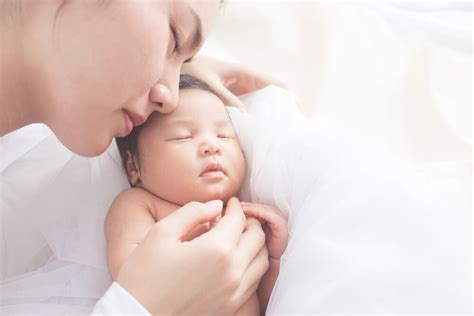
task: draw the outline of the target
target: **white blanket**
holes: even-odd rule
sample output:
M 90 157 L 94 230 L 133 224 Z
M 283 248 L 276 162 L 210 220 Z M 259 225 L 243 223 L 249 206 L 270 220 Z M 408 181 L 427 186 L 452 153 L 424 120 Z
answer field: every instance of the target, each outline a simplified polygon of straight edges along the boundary
M 249 114 L 231 111 L 231 116 L 245 154 L 249 170 L 242 194 L 256 202 L 263 202 L 276 206 L 288 214 L 290 235 L 289 244 L 282 261 L 281 272 L 268 308 L 268 314 L 309 313 L 469 313 L 471 306 L 471 255 L 470 162 L 457 162 L 420 166 L 415 169 L 394 160 L 384 146 L 357 136 L 355 131 L 341 126 L 337 121 L 327 118 L 308 120 L 301 115 L 291 94 L 276 87 L 269 87 L 245 98 L 249 110 Z

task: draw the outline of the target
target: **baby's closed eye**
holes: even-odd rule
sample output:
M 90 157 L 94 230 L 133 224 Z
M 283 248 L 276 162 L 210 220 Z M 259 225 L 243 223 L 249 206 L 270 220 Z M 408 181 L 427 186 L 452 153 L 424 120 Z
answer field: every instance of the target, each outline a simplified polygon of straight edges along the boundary
M 169 141 L 183 141 L 190 140 L 194 137 L 191 135 L 181 135 L 179 136 L 175 136 L 168 139 L 166 140 Z
M 228 134 L 223 133 L 222 134 L 218 134 L 217 137 L 223 139 L 235 139 L 235 135 L 227 133 Z
M 236 137 L 235 133 L 233 129 L 234 128 L 225 127 L 217 130 L 217 136 L 218 138 L 229 139 L 235 139 Z

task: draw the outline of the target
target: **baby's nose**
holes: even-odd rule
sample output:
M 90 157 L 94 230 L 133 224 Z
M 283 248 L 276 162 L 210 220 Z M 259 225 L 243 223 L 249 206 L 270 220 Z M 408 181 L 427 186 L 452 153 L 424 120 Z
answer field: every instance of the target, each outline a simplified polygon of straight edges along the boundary
M 221 155 L 222 153 L 222 151 L 220 147 L 217 143 L 206 143 L 208 144 L 203 144 L 200 149 L 200 152 L 202 156 L 213 155 Z

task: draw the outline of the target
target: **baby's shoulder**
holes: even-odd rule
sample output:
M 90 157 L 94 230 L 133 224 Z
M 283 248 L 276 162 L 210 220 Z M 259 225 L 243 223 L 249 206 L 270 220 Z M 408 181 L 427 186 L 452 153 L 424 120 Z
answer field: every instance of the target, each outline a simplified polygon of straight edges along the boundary
M 143 240 L 144 236 L 143 233 L 148 231 L 156 221 L 151 210 L 150 206 L 152 202 L 150 200 L 151 198 L 149 193 L 142 189 L 134 188 L 124 190 L 117 195 L 112 203 L 105 219 L 104 226 L 105 235 L 108 242 L 120 240 L 126 240 L 130 241 Z
M 147 212 L 157 221 L 163 218 L 176 210 L 179 206 L 164 200 L 141 188 L 130 188 L 122 191 L 116 196 L 110 208 L 109 213 L 117 213 L 126 212 L 130 213 L 131 209 L 137 215 L 142 212 Z
M 149 204 L 149 202 L 153 199 L 153 195 L 146 191 L 146 190 L 139 188 L 130 188 L 122 190 L 113 200 L 112 206 L 115 204 L 131 204 L 138 205 Z
M 115 197 L 110 207 L 108 217 L 113 214 L 117 214 L 124 213 L 129 215 L 127 216 L 137 215 L 141 213 L 146 212 L 151 213 L 150 211 L 153 204 L 152 200 L 153 196 L 145 190 L 138 188 L 130 188 L 122 191 Z

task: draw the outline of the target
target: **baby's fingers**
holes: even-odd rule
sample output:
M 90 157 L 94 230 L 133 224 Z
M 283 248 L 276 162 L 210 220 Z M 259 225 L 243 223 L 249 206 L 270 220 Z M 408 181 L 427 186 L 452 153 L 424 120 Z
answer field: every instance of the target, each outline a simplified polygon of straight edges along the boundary
M 282 213 L 273 207 L 265 205 L 252 203 L 241 203 L 245 215 L 255 217 L 266 223 L 263 227 L 267 238 L 267 244 L 269 255 L 277 260 L 281 257 L 287 246 L 289 234 L 288 233 L 287 221 Z
M 241 202 L 242 208 L 246 216 L 252 216 L 257 218 L 261 221 L 263 220 L 269 227 L 273 236 L 279 238 L 284 237 L 288 234 L 286 217 L 280 211 L 273 207 L 267 205 L 254 203 Z
M 256 203 L 250 202 L 241 202 L 241 204 L 243 208 L 245 207 L 255 209 L 260 209 L 266 212 L 274 213 L 282 217 L 286 220 L 288 219 L 288 218 L 287 214 L 283 213 L 282 211 L 275 207 L 265 204 Z

